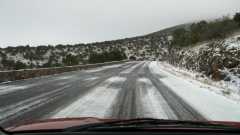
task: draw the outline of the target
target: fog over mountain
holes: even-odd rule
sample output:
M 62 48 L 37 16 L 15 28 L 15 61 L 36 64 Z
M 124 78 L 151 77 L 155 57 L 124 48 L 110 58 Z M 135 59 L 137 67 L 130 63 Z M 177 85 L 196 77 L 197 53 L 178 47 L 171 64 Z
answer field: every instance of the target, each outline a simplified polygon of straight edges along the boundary
M 23 45 L 30 44 L 31 46 L 64 43 L 62 44 L 73 43 L 82 43 L 109 40 L 135 36 L 150 33 L 161 29 L 179 24 L 190 22 L 203 19 L 210 19 L 218 17 L 221 15 L 227 14 L 231 15 L 239 10 L 240 0 L 10 0 L 0 0 L 0 47 Z

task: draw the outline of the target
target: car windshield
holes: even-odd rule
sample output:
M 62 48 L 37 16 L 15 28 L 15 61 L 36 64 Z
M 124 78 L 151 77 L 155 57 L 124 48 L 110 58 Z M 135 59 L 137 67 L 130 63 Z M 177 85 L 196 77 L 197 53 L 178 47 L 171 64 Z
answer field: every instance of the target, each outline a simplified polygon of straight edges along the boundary
M 219 121 L 229 123 L 240 123 L 240 0 L 234 0 L 122 0 L 13 0 L 0 0 L 0 127 L 4 129 L 22 126 L 28 123 L 37 123 L 49 120 L 55 124 L 41 125 L 42 128 L 62 127 L 57 121 L 65 122 L 69 119 L 72 126 L 78 126 L 74 122 L 78 121 L 82 125 L 102 121 L 141 119 L 143 120 L 138 122 L 161 122 L 157 120 L 167 120 L 195 122 L 208 122 Z M 189 124 L 183 123 L 182 127 Z

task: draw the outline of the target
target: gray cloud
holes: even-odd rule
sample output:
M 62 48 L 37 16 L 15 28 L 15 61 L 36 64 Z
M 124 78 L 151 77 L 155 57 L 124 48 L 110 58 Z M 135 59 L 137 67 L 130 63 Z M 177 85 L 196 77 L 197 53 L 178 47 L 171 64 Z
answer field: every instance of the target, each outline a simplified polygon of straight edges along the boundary
M 240 2 L 239 0 L 0 0 L 0 44 L 2 48 L 8 45 L 16 46 L 21 44 L 24 45 L 28 44 L 33 45 L 67 43 L 89 42 L 109 40 L 135 36 L 157 31 L 164 28 L 183 23 L 204 19 L 209 19 L 218 17 L 229 14 L 230 15 L 240 10 L 239 6 Z

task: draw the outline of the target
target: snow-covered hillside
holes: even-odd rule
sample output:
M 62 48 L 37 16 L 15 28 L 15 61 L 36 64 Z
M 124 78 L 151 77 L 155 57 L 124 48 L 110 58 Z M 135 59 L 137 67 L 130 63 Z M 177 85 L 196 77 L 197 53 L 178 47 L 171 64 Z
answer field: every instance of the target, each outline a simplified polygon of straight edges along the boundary
M 180 49 L 173 49 L 170 54 L 168 58 L 167 62 L 174 66 L 176 68 L 171 68 L 171 66 L 168 66 L 169 69 L 177 71 L 186 76 L 190 76 L 192 79 L 196 79 L 207 84 L 222 88 L 222 91 L 216 91 L 216 92 L 235 99 L 237 97 L 233 95 L 240 95 L 240 34 L 236 34 L 223 40 L 215 41 L 210 41 L 202 43 L 197 44 L 192 47 L 188 47 Z
M 34 68 L 45 67 L 62 66 L 69 65 L 65 62 L 70 60 L 66 58 L 74 58 L 75 64 L 82 64 L 89 63 L 89 61 L 91 54 L 99 54 L 116 50 L 125 55 L 127 59 L 136 60 L 160 60 L 170 64 L 175 67 L 188 72 L 192 72 L 198 78 L 207 82 L 208 79 L 220 82 L 225 82 L 220 86 L 227 85 L 227 88 L 234 89 L 234 93 L 240 93 L 240 34 L 236 33 L 225 39 L 200 42 L 196 44 L 185 47 L 174 46 L 172 32 L 175 28 L 171 29 L 164 30 L 147 35 L 138 37 L 94 43 L 85 44 L 46 46 L 40 46 L 36 47 L 24 46 L 1 48 L 0 51 L 0 70 L 8 70 L 26 68 Z M 226 90 L 224 94 L 229 94 L 230 90 Z
M 36 47 L 24 46 L 13 47 L 3 48 L 0 49 L 0 70 L 5 70 L 27 68 L 49 67 L 54 66 L 62 66 L 66 65 L 63 60 L 69 55 L 76 57 L 78 61 L 77 64 L 81 64 L 88 63 L 89 57 L 93 53 L 97 53 L 97 54 L 105 52 L 109 52 L 114 50 L 118 50 L 126 55 L 128 59 L 133 59 L 140 60 L 142 59 L 153 60 L 159 57 L 159 55 L 163 52 L 163 46 L 169 44 L 167 36 L 163 34 L 157 36 L 149 35 L 145 36 L 126 39 L 111 41 L 107 41 L 98 43 L 84 44 L 67 45 L 45 46 L 40 46 Z

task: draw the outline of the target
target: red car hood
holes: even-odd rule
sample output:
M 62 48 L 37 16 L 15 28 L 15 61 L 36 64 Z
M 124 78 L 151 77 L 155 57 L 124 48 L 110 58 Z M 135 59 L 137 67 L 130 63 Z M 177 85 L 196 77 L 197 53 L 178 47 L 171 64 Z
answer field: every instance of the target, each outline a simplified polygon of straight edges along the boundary
M 7 128 L 6 130 L 12 132 L 21 131 L 43 130 L 47 130 L 64 129 L 70 127 L 77 126 L 81 126 L 81 125 L 97 123 L 108 122 L 113 121 L 113 119 L 102 119 L 91 117 L 81 117 L 79 118 L 65 118 L 51 119 L 41 120 L 39 121 L 22 124 L 18 126 L 12 127 Z
M 85 124 L 89 124 L 107 122 L 116 121 L 116 119 L 102 119 L 91 117 L 83 117 L 81 118 L 67 118 L 51 119 L 39 121 L 31 123 L 23 124 L 22 125 L 8 128 L 5 130 L 12 132 L 24 131 L 43 130 L 51 130 L 64 129 L 69 127 L 85 125 Z M 219 121 L 209 121 L 210 124 L 221 124 L 231 126 L 238 128 L 240 128 L 240 122 Z

